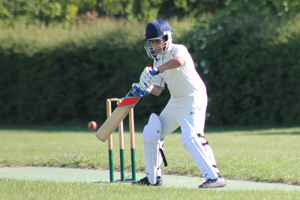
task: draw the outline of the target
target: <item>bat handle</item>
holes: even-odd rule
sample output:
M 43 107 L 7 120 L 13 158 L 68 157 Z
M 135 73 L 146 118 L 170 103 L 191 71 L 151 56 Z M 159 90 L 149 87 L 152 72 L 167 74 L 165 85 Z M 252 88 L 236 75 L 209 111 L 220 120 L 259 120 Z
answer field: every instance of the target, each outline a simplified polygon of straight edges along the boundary
M 150 72 L 152 76 L 156 75 L 160 72 L 156 69 L 158 68 L 152 68 L 152 71 Z

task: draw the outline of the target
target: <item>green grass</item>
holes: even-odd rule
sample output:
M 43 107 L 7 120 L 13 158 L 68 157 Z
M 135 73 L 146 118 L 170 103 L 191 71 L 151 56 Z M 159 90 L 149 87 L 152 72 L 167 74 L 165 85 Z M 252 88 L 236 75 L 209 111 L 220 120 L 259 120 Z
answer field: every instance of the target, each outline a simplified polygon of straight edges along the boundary
M 300 136 L 300 127 L 290 127 L 292 128 L 240 129 L 208 129 L 206 137 L 213 149 L 219 167 L 223 176 L 229 179 L 284 183 L 300 184 L 300 154 L 299 150 Z M 39 127 L 24 129 L 18 128 L 12 129 L 2 127 L 0 131 L 0 167 L 15 166 L 45 166 L 108 169 L 107 144 L 96 139 L 94 132 L 88 131 L 84 128 L 70 129 L 62 127 L 48 127 L 43 130 Z M 152 197 L 158 193 L 165 199 L 188 199 L 200 194 L 199 190 L 195 190 L 172 188 L 138 188 L 125 185 L 97 184 L 63 183 L 36 181 L 31 182 L 23 181 L 1 180 L 0 185 L 2 196 L 13 194 L 14 199 L 21 199 L 20 197 L 29 188 L 41 188 L 30 190 L 28 197 L 45 195 L 48 199 L 88 199 L 93 197 L 105 199 L 105 193 L 110 195 L 106 198 L 124 199 L 124 195 L 130 199 L 141 199 L 143 194 L 146 199 Z M 163 173 L 195 176 L 201 176 L 196 166 L 186 151 L 181 145 L 179 132 L 167 137 L 165 141 L 165 152 L 169 166 L 163 168 Z M 259 191 L 201 191 L 201 198 L 208 199 L 212 198 L 219 199 L 294 199 L 296 193 L 291 192 Z M 136 138 L 136 162 L 138 171 L 144 171 L 144 166 L 142 134 L 137 131 Z M 130 171 L 130 155 L 129 134 L 125 133 L 125 168 Z M 118 135 L 114 134 L 114 150 L 115 167 L 119 170 Z M 22 185 L 20 190 L 16 185 Z
M 287 199 L 297 199 L 299 192 L 268 191 L 254 191 L 250 190 L 238 191 L 229 191 L 207 190 L 177 188 L 147 187 L 134 186 L 126 184 L 98 184 L 76 183 L 53 182 L 35 181 L 24 181 L 8 180 L 0 180 L 0 188 L 1 190 L 0 199 L 41 199 L 45 200 L 50 199 L 78 199 L 82 200 L 87 199 L 99 199 L 103 200 L 120 199 L 124 200 L 127 199 L 144 199 L 142 200 L 171 199 L 173 200 L 178 199 L 215 199 L 226 200 L 241 199 L 245 200 L 262 199 L 278 200 Z

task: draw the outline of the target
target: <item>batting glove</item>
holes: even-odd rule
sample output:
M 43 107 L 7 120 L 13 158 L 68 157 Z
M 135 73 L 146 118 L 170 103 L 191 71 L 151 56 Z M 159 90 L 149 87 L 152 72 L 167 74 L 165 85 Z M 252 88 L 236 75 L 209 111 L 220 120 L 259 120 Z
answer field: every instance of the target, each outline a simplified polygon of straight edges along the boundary
M 155 74 L 158 72 L 157 68 L 153 68 L 150 66 L 149 66 L 145 68 L 141 75 L 140 80 L 141 86 L 143 82 L 146 86 L 151 85 L 155 83 L 156 79 L 154 75 Z
M 149 87 L 145 87 L 140 85 L 140 83 L 135 83 L 131 86 L 134 88 L 134 94 L 137 96 L 142 97 L 150 93 L 152 90 L 154 86 L 152 85 Z

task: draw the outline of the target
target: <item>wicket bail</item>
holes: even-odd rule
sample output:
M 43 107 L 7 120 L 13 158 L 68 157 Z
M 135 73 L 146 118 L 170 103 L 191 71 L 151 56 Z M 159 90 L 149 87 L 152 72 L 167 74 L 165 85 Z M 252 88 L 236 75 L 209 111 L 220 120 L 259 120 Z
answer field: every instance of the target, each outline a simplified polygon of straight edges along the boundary
M 131 108 L 129 114 L 129 126 L 130 134 L 131 154 L 131 158 L 132 176 L 132 180 L 135 181 L 136 179 L 136 174 L 135 153 L 135 140 L 134 133 L 135 135 L 134 124 L 134 113 L 133 108 Z M 119 135 L 119 139 L 120 159 L 120 165 L 121 181 L 125 181 L 125 172 L 124 151 L 124 131 L 123 122 L 122 120 L 119 126 L 118 127 Z M 114 182 L 114 174 L 113 153 L 113 139 L 112 134 L 111 134 L 108 140 L 108 148 L 109 166 L 110 182 Z M 110 98 L 112 99 L 107 99 L 106 103 L 107 113 L 107 118 L 111 115 L 112 111 L 112 107 L 111 102 L 117 102 L 118 104 L 124 99 L 114 98 Z

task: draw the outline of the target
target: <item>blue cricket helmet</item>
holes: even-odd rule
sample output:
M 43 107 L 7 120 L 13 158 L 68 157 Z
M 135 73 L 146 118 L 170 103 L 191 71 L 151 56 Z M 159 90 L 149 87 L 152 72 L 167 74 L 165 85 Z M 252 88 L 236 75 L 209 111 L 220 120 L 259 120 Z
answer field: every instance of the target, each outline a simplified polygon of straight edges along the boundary
M 167 22 L 163 20 L 158 19 L 149 23 L 146 28 L 146 35 L 145 33 L 146 39 L 145 37 L 144 41 L 155 40 L 160 39 L 166 36 L 171 32 L 172 35 L 172 31 L 170 26 Z

